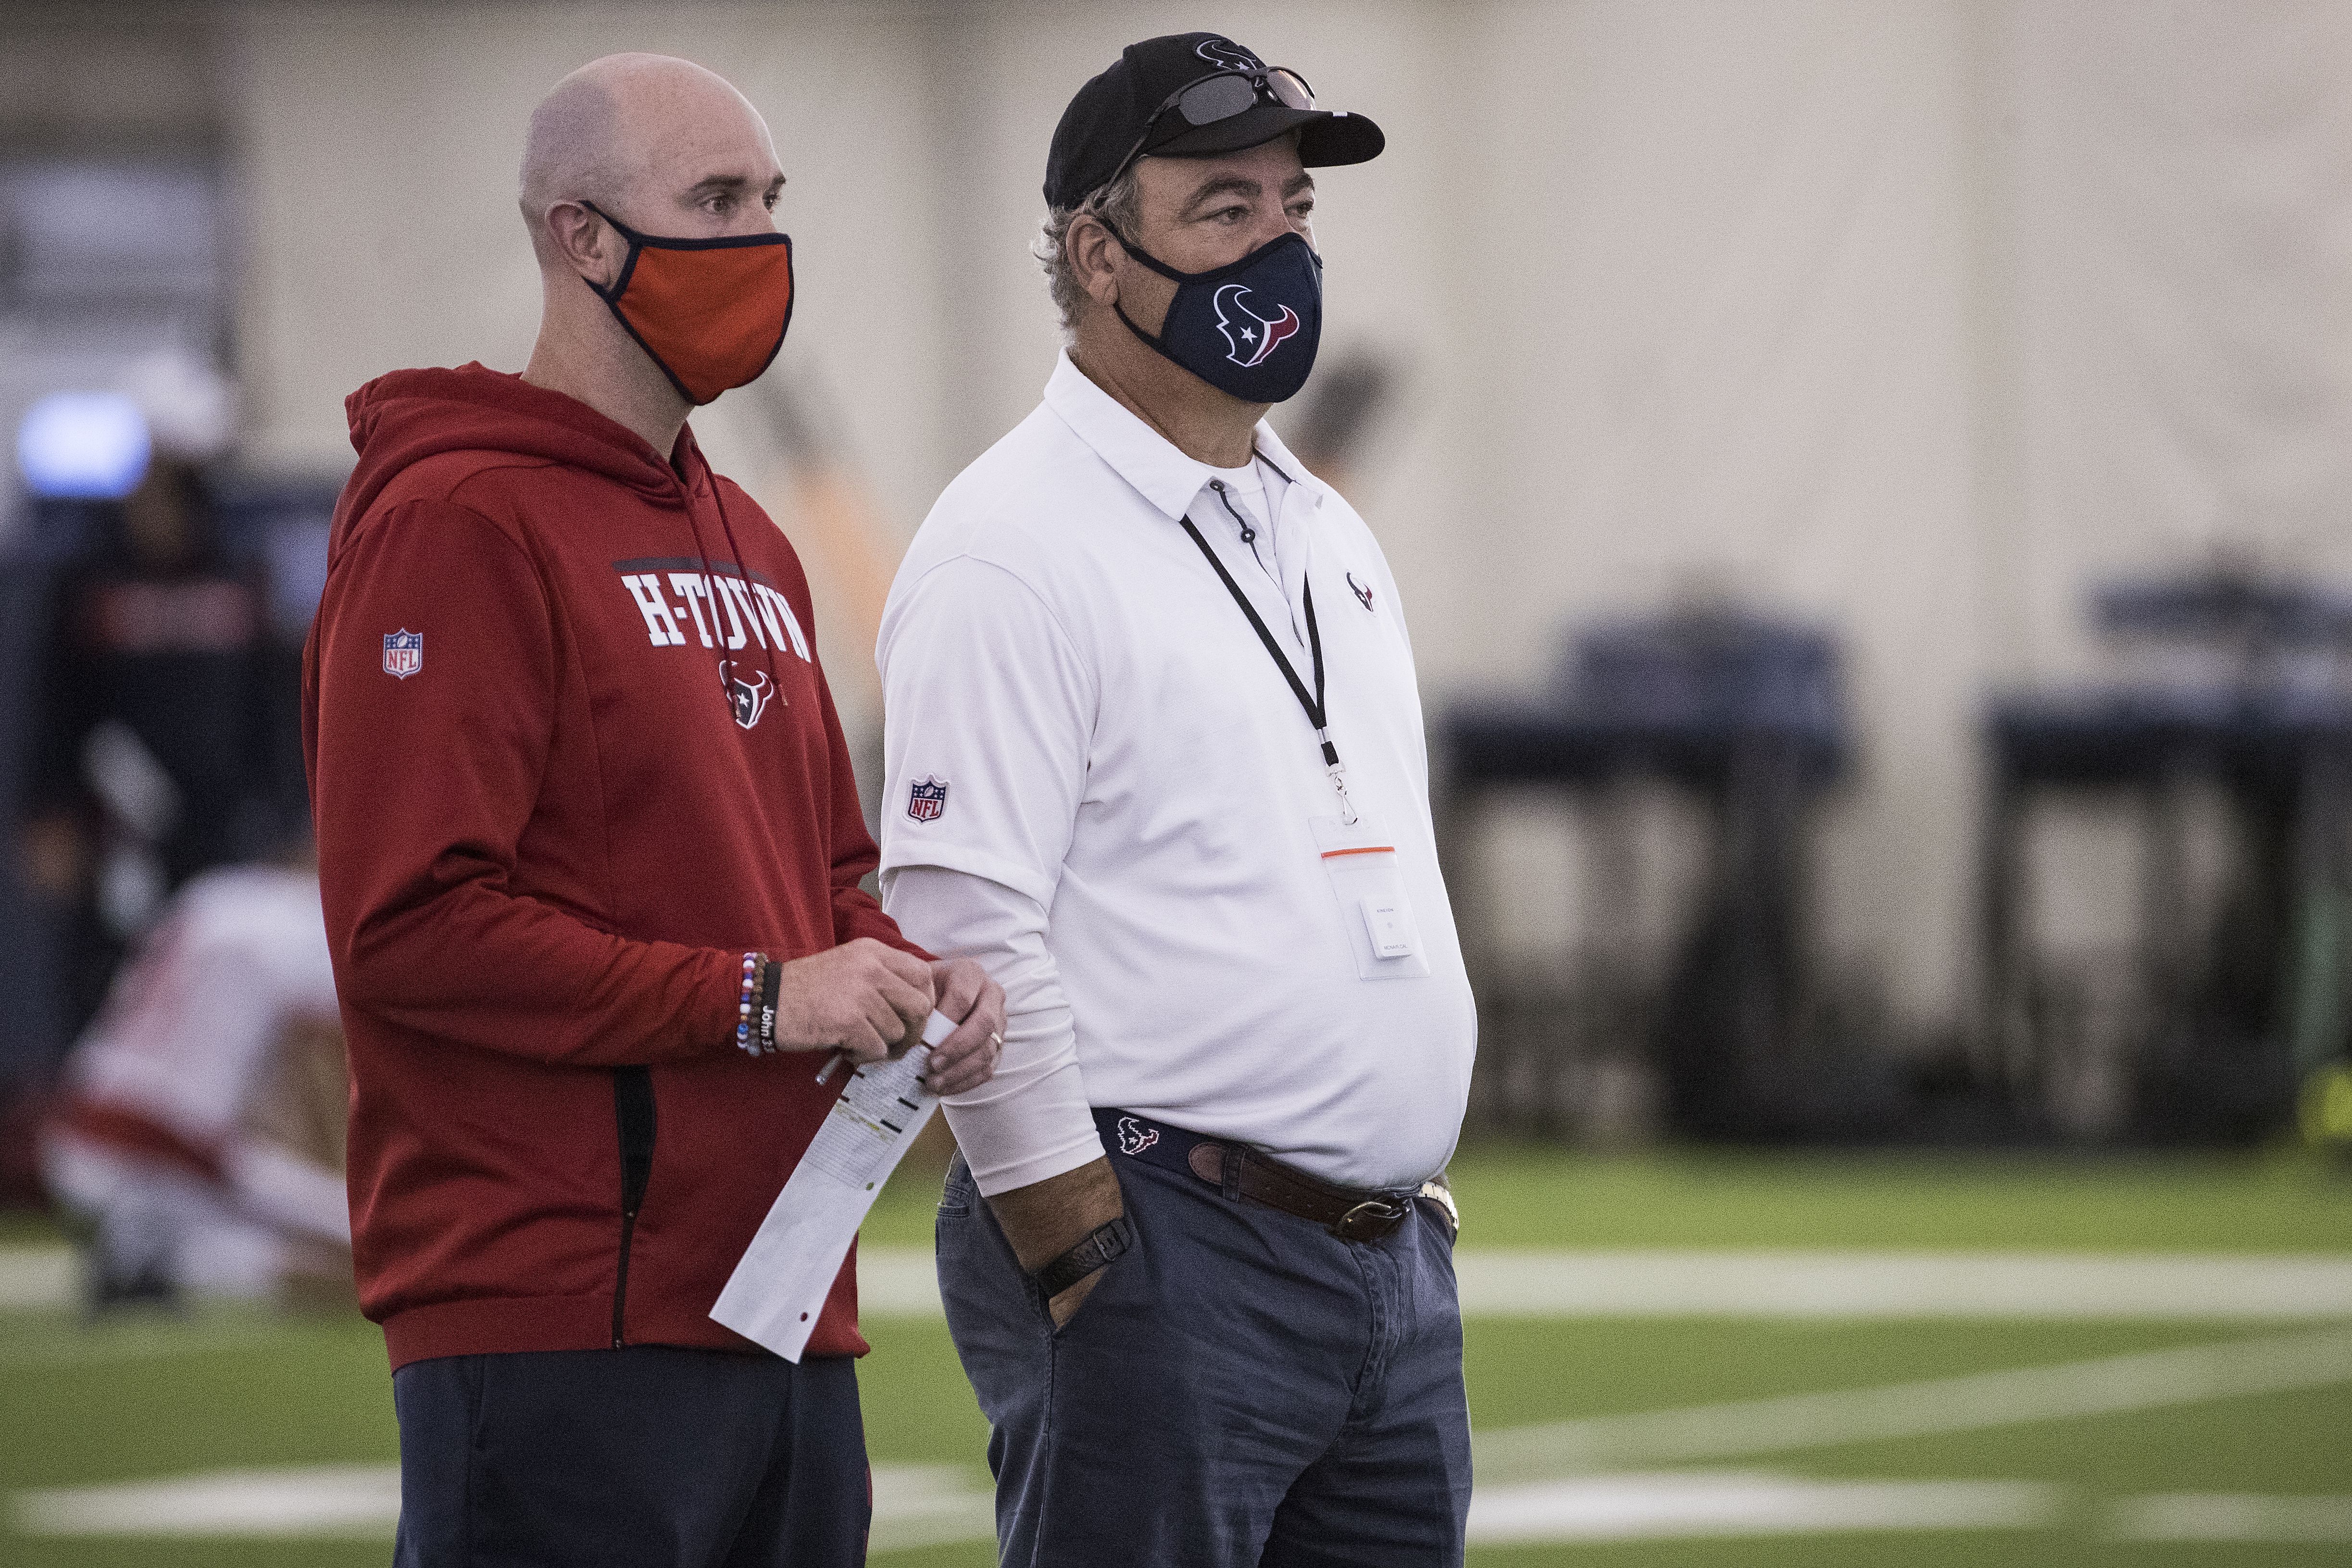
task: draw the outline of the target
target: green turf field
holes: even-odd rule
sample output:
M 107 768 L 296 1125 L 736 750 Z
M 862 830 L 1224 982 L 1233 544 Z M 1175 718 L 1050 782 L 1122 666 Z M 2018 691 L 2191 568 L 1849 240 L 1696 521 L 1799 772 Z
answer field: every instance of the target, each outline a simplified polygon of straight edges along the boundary
M 2180 1567 L 2352 1563 L 2352 1311 L 2247 1321 L 2155 1316 L 1915 1315 L 1848 1318 L 1727 1309 L 1718 1301 L 1701 1317 L 1647 1307 L 1637 1316 L 1475 1315 L 1468 1324 L 1468 1378 L 1479 1440 L 1481 1564 L 2156 1563 Z M 11 1564 L 352 1564 L 387 1561 L 380 1491 L 396 1450 L 380 1340 L 365 1323 L 218 1314 L 81 1326 L 68 1312 L 0 1310 L 0 1561 Z M 2293 1159 L 2134 1163 L 1721 1155 L 1601 1160 L 1493 1148 L 1458 1164 L 1467 1255 L 1506 1249 L 1679 1250 L 1716 1260 L 1776 1250 L 1969 1255 L 1990 1270 L 2024 1254 L 2140 1261 L 2158 1283 L 2208 1253 L 2252 1281 L 2281 1255 L 2305 1255 L 2330 1269 L 2352 1260 L 2352 1180 Z M 876 1353 L 862 1368 L 871 1448 L 885 1486 L 911 1500 L 877 1545 L 967 1531 L 984 1512 L 983 1428 L 937 1318 L 900 1314 L 868 1321 Z M 319 1466 L 360 1467 L 324 1478 L 325 1495 L 365 1494 L 340 1526 L 330 1505 L 298 1533 L 270 1537 L 93 1533 L 72 1502 L 94 1484 L 175 1478 Z M 929 1228 L 923 1176 L 895 1183 L 866 1234 L 877 1249 L 919 1245 Z M 908 1567 L 992 1563 L 984 1539 L 877 1551 L 877 1561 Z M 0 1229 L 0 1256 L 44 1245 L 37 1226 Z

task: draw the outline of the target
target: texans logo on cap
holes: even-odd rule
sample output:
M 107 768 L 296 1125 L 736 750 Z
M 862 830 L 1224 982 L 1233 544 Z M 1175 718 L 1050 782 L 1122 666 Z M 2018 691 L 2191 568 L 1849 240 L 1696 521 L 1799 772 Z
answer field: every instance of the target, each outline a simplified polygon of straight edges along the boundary
M 1202 58 L 1221 68 L 1235 70 L 1255 71 L 1265 69 L 1263 63 L 1240 46 L 1222 37 L 1212 37 L 1200 42 L 1195 51 Z

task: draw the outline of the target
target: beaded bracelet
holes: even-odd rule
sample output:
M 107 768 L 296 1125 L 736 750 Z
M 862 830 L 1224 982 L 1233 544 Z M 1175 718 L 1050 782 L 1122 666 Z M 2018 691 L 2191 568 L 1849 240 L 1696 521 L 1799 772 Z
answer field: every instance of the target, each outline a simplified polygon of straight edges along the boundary
M 762 1045 L 773 1043 L 772 1030 L 762 1030 L 769 1037 L 765 1042 L 754 1037 L 753 1019 L 753 998 L 759 988 L 759 973 L 765 961 L 756 951 L 743 954 L 739 1007 L 739 1021 L 735 1035 L 738 1047 L 755 1058 L 762 1054 Z

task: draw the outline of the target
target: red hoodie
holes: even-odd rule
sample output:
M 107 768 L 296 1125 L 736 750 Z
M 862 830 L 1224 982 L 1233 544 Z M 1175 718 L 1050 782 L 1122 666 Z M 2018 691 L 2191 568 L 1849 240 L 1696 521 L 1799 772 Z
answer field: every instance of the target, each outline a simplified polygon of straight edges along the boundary
M 347 400 L 358 465 L 337 507 L 327 587 L 304 658 L 304 730 L 327 922 L 352 1067 L 348 1171 L 361 1305 L 385 1331 L 393 1364 L 459 1354 L 661 1344 L 751 1349 L 706 1314 L 839 1089 L 817 1084 L 813 1053 L 751 1060 L 733 1044 L 743 952 L 798 957 L 865 936 L 918 953 L 857 883 L 877 864 L 833 703 L 814 654 L 809 592 L 794 550 L 743 490 L 713 474 L 687 431 L 667 464 L 645 441 L 575 401 L 473 365 L 387 374 Z M 852 1251 L 808 1345 L 814 1356 L 860 1354 Z

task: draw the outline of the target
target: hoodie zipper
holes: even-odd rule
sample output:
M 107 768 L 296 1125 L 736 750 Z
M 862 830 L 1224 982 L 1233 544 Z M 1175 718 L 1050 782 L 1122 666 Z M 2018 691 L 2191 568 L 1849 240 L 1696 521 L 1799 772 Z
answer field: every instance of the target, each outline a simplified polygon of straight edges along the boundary
M 612 1348 L 622 1349 L 625 1343 L 625 1304 L 634 1232 L 650 1176 L 658 1118 L 649 1067 L 628 1066 L 613 1069 L 616 1130 L 620 1159 L 622 1217 L 611 1327 Z

